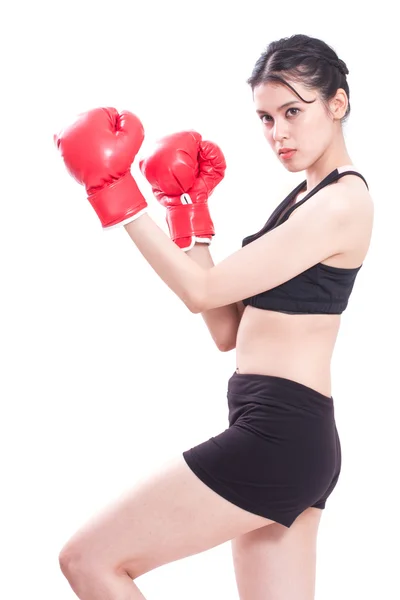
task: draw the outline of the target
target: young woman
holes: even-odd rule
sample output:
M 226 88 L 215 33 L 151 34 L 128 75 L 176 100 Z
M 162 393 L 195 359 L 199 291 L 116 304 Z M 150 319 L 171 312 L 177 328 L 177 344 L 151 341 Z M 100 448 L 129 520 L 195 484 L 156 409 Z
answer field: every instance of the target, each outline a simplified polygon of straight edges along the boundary
M 374 209 L 365 179 L 353 166 L 344 141 L 342 124 L 350 111 L 347 68 L 328 45 L 318 39 L 297 35 L 271 43 L 257 62 L 249 82 L 265 137 L 281 164 L 291 172 L 305 171 L 306 179 L 279 204 L 261 231 L 244 239 L 242 248 L 214 267 L 208 247 L 214 233 L 206 199 L 224 175 L 225 163 L 221 150 L 195 132 L 182 132 L 162 139 L 154 154 L 140 164 L 159 201 L 166 207 L 172 242 L 147 214 L 147 204 L 130 174 L 130 166 L 144 138 L 141 123 L 132 113 L 118 113 L 113 109 L 96 109 L 85 114 L 55 138 L 69 171 L 87 189 L 88 197 L 104 227 L 123 226 L 151 266 L 193 313 L 201 313 L 218 347 L 224 352 L 236 347 L 237 369 L 228 382 L 229 429 L 186 451 L 133 489 L 74 535 L 59 554 L 62 570 L 80 600 L 135 600 L 144 598 L 134 580 L 148 571 L 231 540 L 236 578 L 241 600 L 310 600 L 314 597 L 317 533 L 322 511 L 338 480 L 341 466 L 341 452 L 331 393 L 330 365 L 341 318 L 370 244 Z

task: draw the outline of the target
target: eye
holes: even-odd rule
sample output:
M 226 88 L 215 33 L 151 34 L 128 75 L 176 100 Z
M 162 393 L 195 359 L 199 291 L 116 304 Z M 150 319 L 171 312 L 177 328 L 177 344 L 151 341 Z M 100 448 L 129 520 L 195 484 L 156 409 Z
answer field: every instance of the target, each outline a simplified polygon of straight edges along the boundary
M 272 121 L 273 120 L 271 116 L 267 114 L 265 114 L 260 116 L 261 121 L 265 124 L 267 123 L 271 123 Z M 291 108 L 289 108 L 286 112 L 286 116 L 292 111 L 295 111 L 294 115 L 293 112 L 291 114 L 292 117 L 297 116 L 298 113 L 301 112 L 300 109 L 293 107 Z

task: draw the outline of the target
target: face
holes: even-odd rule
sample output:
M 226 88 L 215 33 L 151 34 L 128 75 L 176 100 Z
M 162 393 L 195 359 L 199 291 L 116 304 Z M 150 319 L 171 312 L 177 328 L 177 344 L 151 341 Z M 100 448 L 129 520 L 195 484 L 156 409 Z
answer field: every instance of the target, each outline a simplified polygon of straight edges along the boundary
M 311 105 L 304 102 L 288 87 L 277 82 L 269 82 L 256 87 L 254 91 L 255 108 L 262 124 L 264 135 L 276 155 L 283 165 L 291 172 L 306 170 L 321 157 L 330 145 L 335 135 L 338 122 L 333 116 L 329 114 L 327 108 L 322 102 L 317 92 L 306 88 L 301 84 L 286 80 L 305 100 L 316 100 Z M 282 154 L 278 153 L 283 148 L 295 149 L 294 153 Z

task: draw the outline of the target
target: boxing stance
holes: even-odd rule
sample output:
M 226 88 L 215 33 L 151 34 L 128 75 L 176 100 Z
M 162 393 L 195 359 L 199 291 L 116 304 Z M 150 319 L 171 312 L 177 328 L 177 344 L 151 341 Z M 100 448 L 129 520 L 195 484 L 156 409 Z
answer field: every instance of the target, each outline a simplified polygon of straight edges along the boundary
M 322 510 L 338 481 L 341 468 L 341 447 L 335 420 L 329 365 L 340 322 L 368 248 L 372 227 L 373 207 L 364 177 L 355 169 L 344 145 L 341 123 L 349 109 L 345 67 L 320 40 L 297 35 L 271 46 L 256 66 L 251 82 L 257 113 L 262 121 L 265 137 L 284 166 L 295 173 L 305 169 L 307 176 L 276 208 L 262 229 L 242 240 L 242 248 L 217 265 L 213 265 L 208 248 L 215 233 L 207 201 L 224 175 L 226 164 L 221 148 L 190 130 L 161 138 L 154 152 L 140 162 L 141 171 L 151 185 L 156 198 L 166 209 L 170 238 L 150 219 L 147 202 L 129 171 L 145 136 L 138 116 L 110 108 L 98 108 L 83 114 L 55 138 L 70 175 L 85 186 L 88 198 L 104 228 L 124 227 L 146 260 L 192 313 L 202 313 L 220 349 L 236 348 L 238 368 L 228 381 L 229 428 L 183 453 L 157 473 L 136 486 L 70 539 L 60 554 L 61 567 L 80 600 L 138 599 L 144 598 L 134 580 L 157 567 L 231 540 L 238 591 L 242 600 L 312 600 L 315 586 L 316 538 Z M 329 96 L 315 77 L 315 62 L 322 76 L 336 82 Z M 314 64 L 312 86 L 303 67 Z M 292 68 L 288 66 L 287 49 L 292 49 Z

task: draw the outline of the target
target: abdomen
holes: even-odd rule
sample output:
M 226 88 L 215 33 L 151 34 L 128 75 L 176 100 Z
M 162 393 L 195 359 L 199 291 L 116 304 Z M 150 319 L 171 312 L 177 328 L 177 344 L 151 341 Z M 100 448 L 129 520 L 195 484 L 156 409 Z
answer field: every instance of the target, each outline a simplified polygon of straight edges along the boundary
M 239 373 L 254 373 L 279 376 L 297 381 L 314 389 L 327 396 L 331 396 L 331 360 L 340 325 L 340 315 L 291 315 L 247 306 L 243 314 L 237 334 L 236 347 L 236 364 Z

